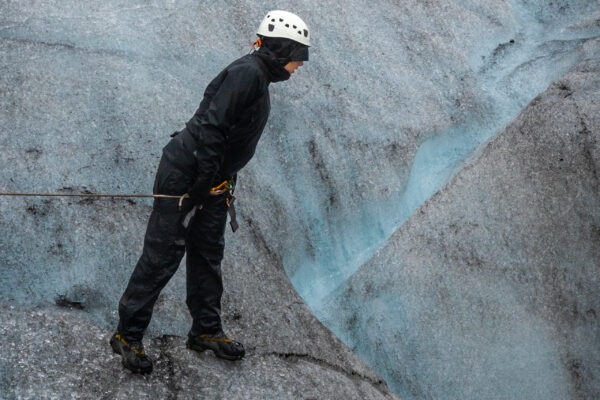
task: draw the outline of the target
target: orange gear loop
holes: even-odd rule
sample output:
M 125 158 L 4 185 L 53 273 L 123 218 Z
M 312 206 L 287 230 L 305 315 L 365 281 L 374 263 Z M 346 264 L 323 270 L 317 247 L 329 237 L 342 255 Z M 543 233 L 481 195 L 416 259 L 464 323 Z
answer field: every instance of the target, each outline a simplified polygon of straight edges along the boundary
M 221 184 L 217 186 L 212 188 L 210 192 L 210 195 L 214 196 L 221 195 L 227 192 L 231 192 L 233 191 L 233 187 L 232 182 L 226 180 L 221 183 Z
M 212 188 L 211 191 L 216 191 L 221 190 L 224 186 L 228 184 L 228 180 L 226 180 L 221 183 L 221 184 L 217 186 Z

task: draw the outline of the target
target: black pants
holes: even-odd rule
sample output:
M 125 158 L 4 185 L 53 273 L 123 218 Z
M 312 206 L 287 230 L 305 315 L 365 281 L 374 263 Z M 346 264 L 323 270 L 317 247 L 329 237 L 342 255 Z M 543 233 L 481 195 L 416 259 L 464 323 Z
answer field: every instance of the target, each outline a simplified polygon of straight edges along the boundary
M 188 334 L 213 333 L 221 329 L 221 298 L 223 290 L 221 270 L 220 266 L 223 255 L 227 208 L 226 195 L 219 196 L 209 196 L 201 210 L 196 209 L 192 218 L 186 221 L 186 217 L 194 207 L 189 200 L 185 201 L 182 210 L 178 210 L 178 199 L 155 199 L 144 240 L 143 252 L 133 272 L 126 289 L 119 302 L 119 322 L 118 329 L 125 338 L 131 340 L 141 340 L 151 318 L 154 305 L 161 291 L 176 271 L 186 251 L 187 295 L 186 302 L 194 323 Z M 163 156 L 160 162 L 154 185 L 154 193 L 180 195 L 187 192 L 194 180 L 174 166 Z M 187 221 L 187 229 L 183 224 Z

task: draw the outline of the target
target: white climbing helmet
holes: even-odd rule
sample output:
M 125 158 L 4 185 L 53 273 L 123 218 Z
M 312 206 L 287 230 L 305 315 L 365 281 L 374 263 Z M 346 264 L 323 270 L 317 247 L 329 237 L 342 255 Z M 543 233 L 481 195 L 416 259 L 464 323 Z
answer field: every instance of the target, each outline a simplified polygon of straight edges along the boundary
M 300 17 L 290 12 L 279 10 L 274 10 L 269 12 L 263 20 L 258 29 L 257 34 L 267 37 L 287 38 L 307 46 L 310 46 L 310 33 L 308 27 Z

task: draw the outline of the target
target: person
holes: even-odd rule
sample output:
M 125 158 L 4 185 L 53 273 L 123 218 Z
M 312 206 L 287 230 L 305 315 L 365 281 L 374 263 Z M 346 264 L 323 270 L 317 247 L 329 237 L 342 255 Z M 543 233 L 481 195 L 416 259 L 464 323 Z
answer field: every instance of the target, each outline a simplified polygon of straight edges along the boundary
M 232 216 L 232 229 L 236 227 L 232 205 L 234 198 L 233 194 L 237 173 L 252 158 L 270 113 L 269 83 L 287 80 L 308 58 L 310 35 L 308 27 L 300 17 L 290 12 L 275 10 L 268 13 L 259 26 L 253 50 L 230 64 L 210 82 L 198 109 L 182 131 L 175 132 L 163 151 L 156 175 L 153 190 L 154 194 L 183 195 L 181 199 L 155 198 L 145 235 L 143 250 L 119 303 L 119 323 L 110 340 L 111 349 L 122 356 L 123 367 L 137 373 L 148 373 L 152 371 L 152 360 L 145 354 L 142 339 L 151 318 L 153 307 L 161 291 L 175 272 L 186 252 L 186 302 L 193 321 L 188 334 L 187 347 L 196 351 L 212 350 L 216 356 L 230 360 L 238 360 L 244 357 L 245 351 L 242 344 L 227 337 L 223 330 L 221 319 L 221 299 L 223 288 L 220 264 L 223 256 L 227 212 Z

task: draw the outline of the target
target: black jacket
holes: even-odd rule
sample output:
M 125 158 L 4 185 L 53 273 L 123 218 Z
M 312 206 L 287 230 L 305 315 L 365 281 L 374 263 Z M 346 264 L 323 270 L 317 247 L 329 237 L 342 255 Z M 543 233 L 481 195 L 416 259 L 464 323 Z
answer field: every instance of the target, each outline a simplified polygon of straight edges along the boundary
M 265 49 L 246 55 L 238 59 L 225 68 L 206 88 L 203 99 L 196 113 L 186 124 L 186 128 L 180 132 L 175 133 L 173 138 L 163 149 L 164 156 L 174 165 L 195 179 L 195 183 L 191 189 L 197 193 L 201 192 L 206 195 L 211 187 L 236 174 L 253 156 L 258 142 L 268 119 L 270 110 L 269 83 L 289 79 L 290 75 L 276 59 L 274 54 Z

